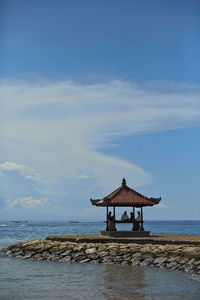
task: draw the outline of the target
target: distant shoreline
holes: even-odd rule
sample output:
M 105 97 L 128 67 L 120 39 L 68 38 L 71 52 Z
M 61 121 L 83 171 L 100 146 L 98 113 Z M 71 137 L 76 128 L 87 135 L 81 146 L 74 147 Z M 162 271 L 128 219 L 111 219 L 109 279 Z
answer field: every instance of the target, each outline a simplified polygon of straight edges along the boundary
M 144 220 L 144 223 L 161 222 L 163 223 L 168 222 L 200 222 L 200 220 Z M 72 220 L 33 220 L 29 219 L 27 220 L 17 220 L 15 221 L 19 221 L 26 222 L 24 221 L 33 222 L 61 222 L 68 223 Z M 105 220 L 89 221 L 75 220 L 76 222 L 81 223 L 105 223 Z M 12 222 L 13 220 L 13 219 L 11 220 L 0 220 L 0 222 Z

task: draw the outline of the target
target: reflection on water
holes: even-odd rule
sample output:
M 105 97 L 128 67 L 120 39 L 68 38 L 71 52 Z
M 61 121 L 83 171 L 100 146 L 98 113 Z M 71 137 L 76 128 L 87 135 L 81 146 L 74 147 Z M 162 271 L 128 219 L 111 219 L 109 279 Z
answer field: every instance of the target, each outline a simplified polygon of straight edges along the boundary
M 106 265 L 104 269 L 104 279 L 105 295 L 105 299 L 111 300 L 130 299 L 147 299 L 151 299 L 182 300 L 180 299 L 195 300 L 200 299 L 200 287 L 199 282 L 192 281 L 189 276 L 181 272 L 166 270 L 159 269 L 151 267 L 142 268 L 142 267 L 125 266 L 125 267 L 113 265 Z
M 134 297 L 138 299 L 146 299 L 144 294 L 140 292 L 145 289 L 146 285 L 145 280 L 145 270 L 142 268 L 135 267 L 131 266 L 124 266 L 124 267 L 113 265 L 106 265 L 104 271 L 104 284 L 105 288 L 108 293 L 106 299 L 134 299 Z M 111 295 L 109 295 L 109 292 L 111 292 Z
M 53 300 L 58 299 L 67 299 L 71 300 L 76 299 L 99 300 L 103 299 L 110 300 L 125 300 L 129 299 L 150 300 L 170 299 L 177 300 L 181 299 L 194 300 L 200 299 L 200 286 L 199 282 L 191 280 L 188 276 L 183 273 L 164 270 L 153 268 L 143 268 L 139 267 L 110 265 L 82 264 L 75 263 L 71 264 L 41 261 L 22 260 L 0 256 L 0 300 L 15 299 L 15 300 L 28 299 L 30 300 L 47 299 Z

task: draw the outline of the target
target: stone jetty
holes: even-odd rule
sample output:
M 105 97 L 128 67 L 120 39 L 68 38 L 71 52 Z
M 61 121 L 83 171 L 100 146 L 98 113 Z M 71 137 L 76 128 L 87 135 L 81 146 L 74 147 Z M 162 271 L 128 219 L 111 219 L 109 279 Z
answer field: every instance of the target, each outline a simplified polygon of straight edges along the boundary
M 44 240 L 33 240 L 19 243 L 0 250 L 0 252 L 5 254 L 8 256 L 23 259 L 45 260 L 66 263 L 96 263 L 113 264 L 145 266 L 150 266 L 183 271 L 194 274 L 200 275 L 200 245 L 194 244 L 172 244 L 165 242 L 165 244 L 147 243 L 138 243 L 137 240 L 132 242 L 120 243 L 110 240 L 106 240 L 103 242 L 94 241 L 84 242 L 84 240 L 74 241 L 66 240 L 68 241 L 52 240 L 49 238 Z

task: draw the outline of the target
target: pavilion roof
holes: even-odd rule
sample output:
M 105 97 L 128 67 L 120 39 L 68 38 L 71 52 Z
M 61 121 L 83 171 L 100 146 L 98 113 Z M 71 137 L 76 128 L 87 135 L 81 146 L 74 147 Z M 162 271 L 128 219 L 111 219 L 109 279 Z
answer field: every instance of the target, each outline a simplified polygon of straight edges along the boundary
M 149 198 L 137 192 L 126 185 L 126 181 L 123 177 L 122 184 L 118 189 L 117 189 L 105 197 L 101 199 L 97 199 L 97 200 L 90 199 L 92 204 L 92 205 L 99 206 L 106 206 L 127 207 L 137 207 L 152 206 L 157 204 L 160 202 L 161 198 Z

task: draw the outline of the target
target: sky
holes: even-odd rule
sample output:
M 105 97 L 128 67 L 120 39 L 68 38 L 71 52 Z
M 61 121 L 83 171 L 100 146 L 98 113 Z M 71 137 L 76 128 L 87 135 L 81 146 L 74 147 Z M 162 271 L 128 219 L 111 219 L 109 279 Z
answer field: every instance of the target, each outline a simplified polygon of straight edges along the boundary
M 102 198 L 121 185 L 122 177 L 126 178 L 128 186 L 149 197 L 163 197 L 159 205 L 144 209 L 144 219 L 149 220 L 200 220 L 200 191 L 199 187 L 200 169 L 200 58 L 200 2 L 195 0 L 141 0 L 100 0 L 58 0 L 0 0 L 0 182 L 0 220 L 71 220 L 90 221 L 103 220 L 105 216 L 105 209 L 91 206 L 90 199 Z M 116 209 L 117 216 L 121 215 L 123 209 Z

